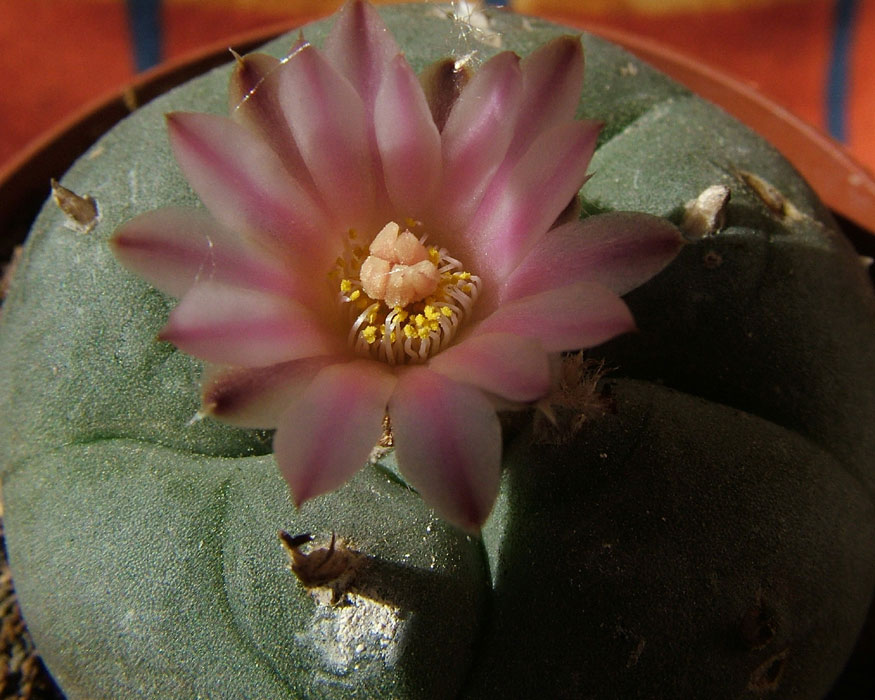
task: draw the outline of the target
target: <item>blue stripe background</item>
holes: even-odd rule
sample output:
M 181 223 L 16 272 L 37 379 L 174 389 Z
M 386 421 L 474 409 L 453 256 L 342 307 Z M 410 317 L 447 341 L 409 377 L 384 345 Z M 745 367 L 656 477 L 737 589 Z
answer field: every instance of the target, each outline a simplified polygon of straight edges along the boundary
M 827 128 L 830 135 L 838 141 L 845 142 L 847 138 L 848 95 L 850 83 L 850 61 L 852 53 L 854 36 L 854 28 L 858 7 L 857 0 L 837 0 L 834 12 L 834 23 L 826 89 L 826 104 Z

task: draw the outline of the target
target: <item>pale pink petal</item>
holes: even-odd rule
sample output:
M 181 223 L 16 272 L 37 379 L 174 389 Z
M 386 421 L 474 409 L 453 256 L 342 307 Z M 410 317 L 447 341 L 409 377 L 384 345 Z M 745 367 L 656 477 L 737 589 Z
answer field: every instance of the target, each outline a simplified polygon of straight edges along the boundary
M 375 171 L 372 159 L 368 121 L 362 101 L 351 84 L 331 66 L 316 48 L 306 45 L 293 54 L 279 72 L 279 100 L 291 132 L 323 200 L 333 215 L 346 226 L 366 226 L 371 224 L 375 193 Z
M 519 57 L 510 52 L 502 52 L 486 62 L 475 74 L 453 106 L 441 136 L 444 176 L 440 198 L 442 218 L 459 227 L 475 209 L 503 158 L 511 140 L 522 93 L 522 76 L 519 66 Z
M 308 357 L 307 358 L 263 367 L 227 367 L 212 365 L 207 368 L 202 379 L 202 413 L 240 427 L 271 429 L 277 426 L 279 418 L 299 397 L 310 384 L 318 372 L 327 365 L 346 361 L 336 356 Z
M 254 247 L 244 245 L 242 241 L 216 223 L 206 212 L 190 209 L 166 208 L 145 213 L 127 222 L 116 231 L 110 241 L 114 254 L 129 269 L 162 291 L 179 299 L 195 282 L 213 280 L 233 285 L 294 296 L 301 277 L 289 274 L 289 270 Z
M 208 282 L 195 285 L 171 313 L 168 322 L 158 338 L 171 342 L 185 352 L 210 362 L 247 367 L 263 366 L 305 357 L 335 353 L 339 351 L 337 330 L 329 327 L 314 313 L 298 302 L 259 292 Z
M 683 244 L 682 236 L 676 227 L 665 219 L 641 213 L 613 212 L 590 217 L 582 221 L 570 223 L 548 232 L 510 275 L 501 294 L 502 300 L 508 301 L 569 284 L 575 281 L 589 281 L 602 284 L 618 294 L 625 294 L 654 276 L 673 260 Z
M 548 357 L 540 342 L 534 338 L 504 333 L 488 333 L 470 337 L 461 341 L 436 355 L 428 364 L 431 369 L 455 380 L 471 384 L 491 394 L 516 402 L 530 402 L 544 397 L 550 389 L 550 375 Z
M 391 63 L 379 91 L 374 120 L 377 141 L 390 200 L 397 210 L 414 215 L 428 205 L 435 193 L 441 174 L 441 137 L 433 121 L 423 92 L 415 75 L 405 58 L 399 54 Z
M 595 122 L 577 121 L 563 124 L 541 134 L 513 169 L 502 188 L 492 192 L 483 201 L 469 225 L 469 230 L 477 232 L 477 257 L 489 265 L 498 279 L 504 278 L 549 228 L 576 194 L 586 179 L 586 171 L 595 146 L 599 127 Z
M 508 333 L 538 338 L 547 352 L 569 351 L 596 346 L 620 334 L 634 329 L 634 321 L 628 308 L 619 296 L 607 288 L 597 283 L 581 282 L 550 290 L 502 304 L 493 314 L 483 320 L 476 328 L 475 334 L 496 333 Z
M 377 12 L 369 3 L 358 0 L 351 0 L 341 9 L 325 42 L 324 51 L 327 58 L 339 73 L 355 87 L 363 101 L 369 114 L 373 112 L 383 75 L 390 61 L 401 52 L 392 35 L 388 30 Z
M 583 49 L 579 37 L 566 35 L 558 37 L 539 48 L 522 60 L 520 65 L 523 77 L 523 104 L 514 131 L 513 139 L 508 149 L 508 164 L 515 161 L 525 153 L 539 134 L 574 118 L 579 103 L 583 85 L 584 63 Z
M 254 53 L 238 58 L 230 83 L 230 96 L 231 116 L 234 120 L 257 134 L 275 151 L 286 168 L 312 196 L 315 192 L 315 187 L 286 120 L 279 101 L 279 70 L 283 68 L 279 60 L 264 54 Z M 301 40 L 293 47 L 293 53 L 307 44 Z
M 287 412 L 281 416 L 273 444 L 277 462 L 281 472 L 290 486 L 295 503 L 299 505 L 307 500 L 340 487 L 366 464 L 371 451 L 381 436 L 387 403 L 397 381 L 387 366 L 373 362 L 359 360 L 348 363 L 331 365 L 323 369 Z
M 539 48 L 522 60 L 523 90 L 522 104 L 512 140 L 505 157 L 490 184 L 486 198 L 505 187 L 513 168 L 540 134 L 573 119 L 579 103 L 583 85 L 584 63 L 583 48 L 579 37 L 567 35 L 558 37 Z
M 175 156 L 188 181 L 212 214 L 228 228 L 250 237 L 275 250 L 282 250 L 314 258 L 313 262 L 324 264 L 335 256 L 326 244 L 331 232 L 320 209 L 300 185 L 295 182 L 271 148 L 260 139 L 230 119 L 214 115 L 197 113 L 174 113 L 167 116 L 171 144 Z
M 420 493 L 425 502 L 433 507 L 448 521 L 468 531 L 477 531 L 489 515 L 498 491 L 500 474 L 501 440 L 500 424 L 492 404 L 480 390 L 466 384 L 459 383 L 426 368 L 412 367 L 399 376 L 398 385 L 389 402 L 389 412 L 399 468 L 407 481 Z

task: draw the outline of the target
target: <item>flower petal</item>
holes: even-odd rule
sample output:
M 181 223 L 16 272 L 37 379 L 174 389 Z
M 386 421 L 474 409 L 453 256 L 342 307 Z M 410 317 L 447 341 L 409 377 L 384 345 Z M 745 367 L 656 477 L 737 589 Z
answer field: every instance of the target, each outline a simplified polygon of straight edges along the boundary
M 273 445 L 277 462 L 291 489 L 296 504 L 338 488 L 366 464 L 371 451 L 381 436 L 387 402 L 396 384 L 396 377 L 382 364 L 361 360 L 348 363 L 331 365 L 323 369 L 299 398 L 280 419 Z
M 540 47 L 522 60 L 520 65 L 523 77 L 523 106 L 515 126 L 513 139 L 508 149 L 508 160 L 514 162 L 527 151 L 539 134 L 574 118 L 583 88 L 584 58 L 582 45 L 578 36 L 565 35 L 557 38 Z
M 255 52 L 240 56 L 232 51 L 236 60 L 235 66 L 230 79 L 228 101 L 229 110 L 232 114 L 241 103 L 252 95 L 260 86 L 266 77 L 280 65 L 279 59 L 264 53 Z
M 298 302 L 250 290 L 235 288 L 211 282 L 194 285 L 171 314 L 168 323 L 159 335 L 159 339 L 171 342 L 185 352 L 213 363 L 251 367 L 264 366 L 300 358 L 338 352 L 338 333 L 326 327 L 315 314 Z
M 283 113 L 279 100 L 279 71 L 282 65 L 278 59 L 264 54 L 252 53 L 238 59 L 230 80 L 229 97 L 232 118 L 258 135 L 276 152 L 285 167 L 312 196 L 315 192 L 315 187 Z M 300 49 L 306 42 L 301 40 L 292 48 L 292 53 Z
M 457 381 L 473 385 L 490 393 L 515 402 L 530 402 L 544 397 L 550 389 L 550 372 L 547 354 L 539 342 L 534 338 L 503 333 L 487 333 L 473 336 L 461 341 L 438 354 L 428 363 L 431 369 Z
M 378 94 L 374 119 L 377 141 L 390 200 L 398 210 L 414 214 L 421 211 L 432 200 L 441 176 L 441 138 L 432 118 L 422 90 L 413 71 L 405 58 L 399 54 L 391 63 Z
M 319 371 L 327 365 L 344 361 L 335 356 L 324 356 L 307 358 L 263 367 L 226 367 L 211 365 L 206 368 L 202 381 L 202 413 L 241 427 L 270 429 L 276 427 L 280 416 L 297 400 Z
M 441 135 L 444 170 L 443 186 L 440 197 L 442 208 L 441 214 L 453 225 L 458 226 L 465 222 L 477 206 L 491 178 L 501 163 L 513 135 L 513 129 L 522 96 L 522 76 L 519 66 L 519 57 L 509 51 L 495 56 L 484 64 L 467 85 L 454 105 Z
M 678 229 L 665 219 L 647 214 L 630 212 L 611 212 L 570 223 L 548 232 L 509 277 L 501 297 L 505 302 L 562 286 L 574 281 L 586 281 L 597 282 L 622 295 L 642 284 L 657 274 L 674 259 L 683 244 L 683 239 Z
M 500 474 L 501 440 L 500 424 L 492 404 L 478 389 L 452 380 L 427 368 L 413 367 L 399 376 L 398 385 L 389 402 L 389 411 L 398 464 L 403 475 L 428 503 L 450 522 L 468 531 L 477 531 L 489 515 L 498 492 Z
M 486 199 L 503 189 L 514 167 L 540 134 L 573 119 L 580 100 L 583 86 L 584 62 L 583 48 L 578 36 L 565 35 L 558 37 L 539 48 L 522 60 L 520 65 L 523 77 L 523 89 L 522 106 L 514 130 L 513 138 L 503 161 L 490 183 Z
M 293 179 L 270 147 L 243 127 L 224 117 L 198 113 L 172 113 L 167 116 L 171 144 L 175 156 L 186 178 L 210 211 L 225 227 L 248 235 L 273 250 L 291 250 L 321 263 L 326 254 L 332 257 L 325 244 L 327 226 L 319 207 Z
M 498 279 L 503 279 L 551 226 L 585 181 L 587 168 L 595 147 L 599 124 L 587 121 L 576 121 L 563 124 L 541 134 L 512 170 L 504 187 L 491 192 L 483 201 L 469 225 L 469 229 L 477 231 L 480 237 L 477 253 L 478 258 L 488 261 Z
M 292 55 L 279 72 L 279 100 L 293 137 L 327 207 L 346 226 L 372 226 L 375 190 L 375 173 L 372 159 L 368 123 L 363 103 L 353 86 L 330 65 L 319 51 L 307 44 Z
M 195 282 L 209 280 L 281 294 L 294 295 L 297 277 L 288 274 L 288 270 L 252 246 L 246 246 L 212 219 L 206 212 L 190 209 L 166 208 L 145 213 L 127 222 L 116 231 L 110 241 L 114 254 L 129 269 L 162 291 L 178 298 L 183 296 Z
M 597 283 L 579 282 L 525 297 L 500 305 L 497 310 L 478 325 L 475 331 L 477 335 L 488 333 L 508 333 L 538 338 L 547 352 L 569 351 L 596 346 L 620 334 L 634 329 L 634 321 L 628 308 L 619 296 L 607 288 Z
M 443 58 L 426 67 L 419 77 L 433 120 L 439 131 L 443 131 L 452 108 L 466 85 L 470 80 L 472 73 L 467 64 L 452 58 Z
M 338 13 L 334 24 L 325 42 L 324 53 L 335 69 L 356 88 L 369 114 L 373 113 L 378 91 L 383 79 L 384 72 L 391 60 L 402 52 L 373 6 L 360 0 L 351 0 Z

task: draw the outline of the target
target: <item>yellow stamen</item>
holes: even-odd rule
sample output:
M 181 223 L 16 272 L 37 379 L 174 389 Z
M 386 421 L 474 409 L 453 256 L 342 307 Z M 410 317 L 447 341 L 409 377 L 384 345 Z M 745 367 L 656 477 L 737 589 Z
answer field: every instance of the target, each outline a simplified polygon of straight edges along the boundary
M 423 362 L 450 345 L 458 329 L 468 316 L 480 290 L 481 279 L 462 269 L 459 261 L 449 256 L 446 250 L 421 244 L 424 237 L 414 236 L 409 229 L 415 222 L 408 221 L 408 230 L 403 232 L 397 224 L 387 224 L 370 245 L 362 241 L 362 235 L 353 243 L 357 232 L 350 230 L 345 257 L 339 258 L 329 274 L 335 289 L 339 289 L 341 303 L 347 303 L 350 322 L 349 344 L 358 354 L 393 365 Z M 397 276 L 393 283 L 378 284 L 376 277 L 384 274 Z M 368 264 L 367 260 L 375 257 L 389 265 Z M 427 283 L 423 282 L 422 275 L 432 280 Z M 397 286 L 400 291 L 389 294 Z
M 373 325 L 369 325 L 363 329 L 361 333 L 362 336 L 369 345 L 374 343 L 376 339 L 377 328 Z

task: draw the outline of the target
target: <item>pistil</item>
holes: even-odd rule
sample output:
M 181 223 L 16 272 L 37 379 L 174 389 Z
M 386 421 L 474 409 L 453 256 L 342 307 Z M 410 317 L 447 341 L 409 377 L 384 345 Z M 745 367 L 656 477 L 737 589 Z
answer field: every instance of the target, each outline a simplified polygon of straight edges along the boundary
M 428 257 L 428 252 L 423 244 L 408 230 L 401 232 L 398 223 L 390 222 L 380 232 L 369 247 L 370 254 L 361 265 L 360 276 L 363 290 L 371 298 L 384 301 L 388 307 L 404 307 L 416 301 L 420 301 L 434 292 L 438 285 L 440 277 L 436 266 Z

